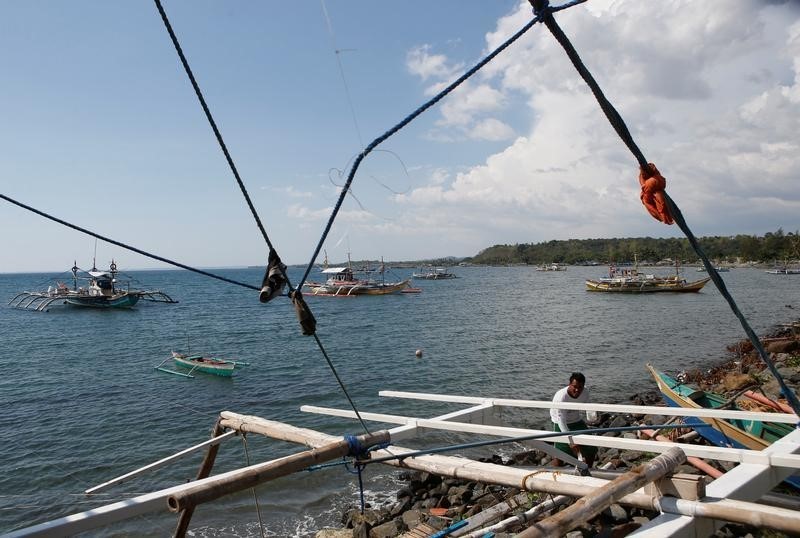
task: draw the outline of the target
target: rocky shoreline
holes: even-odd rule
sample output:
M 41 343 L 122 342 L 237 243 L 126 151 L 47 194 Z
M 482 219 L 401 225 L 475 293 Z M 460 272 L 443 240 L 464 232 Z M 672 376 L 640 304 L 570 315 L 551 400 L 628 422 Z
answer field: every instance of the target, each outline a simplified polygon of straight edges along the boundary
M 434 474 L 416 471 L 397 471 L 405 484 L 396 494 L 396 498 L 386 500 L 378 506 L 367 506 L 363 514 L 359 507 L 350 507 L 342 516 L 342 528 L 319 530 L 315 538 L 392 538 L 400 536 L 426 536 L 413 533 L 413 528 L 424 529 L 430 532 L 449 528 L 453 524 L 481 513 L 502 512 L 506 515 L 494 517 L 495 521 L 507 519 L 517 514 L 516 521 L 505 529 L 494 531 L 495 538 L 509 538 L 524 527 L 525 516 L 518 516 L 537 501 L 537 495 L 514 488 L 438 476 Z M 682 379 L 704 390 L 718 393 L 730 398 L 748 389 L 759 392 L 772 399 L 782 401 L 778 383 L 746 339 L 728 347 L 728 357 L 706 371 L 690 370 L 682 373 Z M 779 327 L 762 337 L 762 342 L 774 361 L 787 386 L 797 393 L 800 388 L 800 320 Z M 654 512 L 614 504 L 600 515 L 567 534 L 569 538 L 625 536 L 658 515 Z M 622 473 L 642 463 L 643 453 L 601 448 L 593 473 Z M 654 415 L 601 415 L 593 425 L 599 427 L 664 424 L 666 417 Z M 551 464 L 550 457 L 541 451 L 519 452 L 509 459 L 496 455 L 482 461 L 500 464 L 542 468 Z M 780 537 L 784 534 L 740 525 L 728 524 L 713 536 L 721 538 L 742 537 Z M 628 400 L 638 405 L 664 405 L 660 393 L 654 390 L 635 394 Z M 706 443 L 690 430 L 677 430 L 676 435 L 682 435 L 690 443 Z M 701 474 L 697 469 L 687 464 L 675 470 L 680 473 Z M 733 466 L 722 462 L 711 462 L 722 472 Z M 634 432 L 603 434 L 636 438 Z M 555 497 L 556 504 L 570 505 L 572 501 Z M 783 493 L 797 494 L 786 488 Z M 757 410 L 757 402 L 749 405 Z M 470 535 L 457 533 L 448 535 Z

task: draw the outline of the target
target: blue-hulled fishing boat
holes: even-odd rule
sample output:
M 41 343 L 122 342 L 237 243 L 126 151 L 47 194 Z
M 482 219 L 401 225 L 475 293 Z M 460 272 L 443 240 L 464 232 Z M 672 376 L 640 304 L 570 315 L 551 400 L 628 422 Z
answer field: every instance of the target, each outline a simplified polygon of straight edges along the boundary
M 698 434 L 713 444 L 722 447 L 742 448 L 753 450 L 762 450 L 794 430 L 791 424 L 750 420 L 703 418 L 699 417 L 685 417 L 684 422 L 688 425 L 708 424 L 712 427 L 696 428 Z M 665 401 L 669 406 L 693 409 L 717 409 L 725 407 L 736 411 L 737 406 L 722 396 L 712 392 L 698 390 L 656 369 L 648 364 L 647 367 L 655 381 Z M 800 476 L 793 476 L 785 481 L 800 489 Z

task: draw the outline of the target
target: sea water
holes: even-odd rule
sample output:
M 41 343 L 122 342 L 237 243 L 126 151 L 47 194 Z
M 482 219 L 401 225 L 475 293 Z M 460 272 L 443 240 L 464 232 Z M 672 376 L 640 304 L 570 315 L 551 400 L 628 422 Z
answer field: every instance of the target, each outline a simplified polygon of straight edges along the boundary
M 54 305 L 48 312 L 31 312 L 0 306 L 0 407 L 5 418 L 0 433 L 0 532 L 17 529 L 194 479 L 203 451 L 92 496 L 82 494 L 86 489 L 206 440 L 220 410 L 249 414 L 338 435 L 364 432 L 357 421 L 303 413 L 298 409 L 305 404 L 348 409 L 349 404 L 313 338 L 303 336 L 291 304 L 284 296 L 262 305 L 257 292 L 181 270 L 129 272 L 133 288 L 161 289 L 180 302 L 172 305 L 141 302 L 129 310 L 98 310 Z M 571 267 L 565 272 L 536 272 L 533 267 L 468 267 L 454 269 L 459 279 L 416 282 L 422 293 L 374 297 L 305 297 L 318 321 L 317 334 L 359 410 L 422 417 L 435 416 L 464 406 L 378 397 L 378 390 L 549 400 L 574 371 L 584 371 L 593 402 L 621 403 L 637 392 L 656 389 L 645 368 L 647 361 L 668 372 L 713 365 L 724 359 L 726 345 L 745 337 L 738 321 L 711 282 L 700 293 L 623 295 L 586 292 L 583 280 L 603 275 L 602 267 Z M 312 536 L 317 528 L 339 525 L 342 509 L 359 504 L 358 478 L 341 465 L 310 472 L 301 472 L 240 493 L 198 507 L 190 525 L 192 536 L 259 536 L 259 512 L 268 536 Z M 756 332 L 798 318 L 800 276 L 770 275 L 758 269 L 735 269 L 722 275 Z M 154 370 L 173 351 L 199 351 L 250 362 L 231 379 L 199 374 L 192 380 Z M 251 434 L 222 443 L 214 474 L 296 452 L 302 448 Z M 174 528 L 176 515 L 161 511 L 91 532 L 95 536 L 168 536 Z M 389 502 L 398 483 L 397 470 L 379 465 L 367 467 L 363 477 L 369 503 Z M 1 274 L 0 295 L 4 305 L 20 291 L 47 289 L 57 275 Z M 504 418 L 514 425 L 544 426 L 546 411 L 504 411 Z M 403 445 L 423 448 L 467 440 L 454 434 L 430 433 Z M 251 285 L 261 284 L 261 269 L 221 269 L 214 272 Z M 512 452 L 514 447 L 492 447 L 473 451 L 472 456 Z M 392 270 L 387 279 L 407 278 L 412 270 Z M 302 270 L 291 268 L 290 277 L 296 283 Z M 688 267 L 687 279 L 704 276 Z M 392 425 L 368 423 L 372 431 Z

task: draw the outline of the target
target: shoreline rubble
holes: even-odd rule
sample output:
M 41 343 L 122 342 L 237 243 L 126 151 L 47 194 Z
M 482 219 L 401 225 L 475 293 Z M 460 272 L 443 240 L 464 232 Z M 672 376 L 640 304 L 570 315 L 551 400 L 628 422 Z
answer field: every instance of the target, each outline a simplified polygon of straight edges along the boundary
M 515 488 L 439 476 L 428 472 L 402 470 L 397 477 L 406 484 L 378 506 L 367 505 L 363 514 L 358 506 L 345 509 L 341 519 L 342 528 L 327 528 L 317 531 L 315 538 L 415 538 L 425 536 L 482 513 L 496 512 L 487 525 L 516 517 L 516 522 L 490 535 L 496 538 L 509 538 L 524 527 L 525 516 L 518 515 L 537 503 L 556 500 L 554 511 L 571 504 L 571 499 L 521 491 Z M 727 357 L 705 370 L 693 369 L 682 372 L 682 380 L 704 390 L 718 393 L 731 398 L 750 390 L 780 402 L 780 388 L 747 339 L 727 346 Z M 800 387 L 800 320 L 776 328 L 760 338 L 788 387 L 797 392 Z M 568 538 L 626 536 L 659 514 L 642 509 L 614 504 L 599 515 L 566 534 Z M 592 474 L 620 474 L 650 458 L 643 453 L 601 448 Z M 505 458 L 496 454 L 477 460 L 505 465 L 523 466 L 534 471 L 551 466 L 551 458 L 543 452 L 530 449 Z M 604 427 L 663 424 L 667 417 L 655 415 L 615 415 L 601 414 L 591 426 Z M 778 532 L 729 523 L 712 536 L 719 538 L 746 537 L 754 538 L 787 536 Z M 638 405 L 665 405 L 658 390 L 652 389 L 633 394 L 628 400 Z M 689 428 L 670 431 L 670 438 L 697 444 L 707 443 Z M 767 409 L 763 404 L 743 398 L 740 407 L 752 410 Z M 679 466 L 674 472 L 696 475 L 705 475 L 687 463 Z M 734 465 L 726 462 L 707 462 L 723 473 Z M 455 530 L 446 536 L 472 536 L 469 531 Z M 798 494 L 785 486 L 778 486 L 777 491 L 793 495 Z M 636 433 L 609 433 L 603 435 L 636 437 Z M 574 473 L 573 467 L 560 467 L 566 473 Z M 483 536 L 487 531 L 485 526 L 482 531 L 475 531 L 475 536 Z

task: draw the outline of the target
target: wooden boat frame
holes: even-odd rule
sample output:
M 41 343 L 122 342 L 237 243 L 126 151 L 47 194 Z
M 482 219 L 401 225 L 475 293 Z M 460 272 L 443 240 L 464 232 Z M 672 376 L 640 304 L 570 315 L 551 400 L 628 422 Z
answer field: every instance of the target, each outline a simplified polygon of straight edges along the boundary
M 800 529 L 800 512 L 794 504 L 792 508 L 779 508 L 753 502 L 800 468 L 800 429 L 760 451 L 590 435 L 552 437 L 550 441 L 569 440 L 577 444 L 661 454 L 679 449 L 688 456 L 739 463 L 734 468 L 707 485 L 701 480 L 688 480 L 677 475 L 659 479 L 659 483 L 620 493 L 613 501 L 662 513 L 634 532 L 634 536 L 655 537 L 670 536 L 691 537 L 712 534 L 729 521 L 786 531 Z M 195 481 L 110 504 L 13 532 L 8 537 L 63 535 L 87 531 L 150 512 L 182 511 L 179 527 L 185 529 L 195 502 L 203 502 L 294 472 L 299 464 L 287 469 L 288 461 L 305 463 L 312 453 L 331 459 L 342 455 L 343 438 L 256 417 L 222 411 L 211 440 L 92 488 L 93 492 L 122 482 L 221 440 L 233 432 L 258 434 L 307 446 L 315 449 L 206 478 L 204 473 Z M 549 409 L 554 408 L 624 414 L 729 418 L 796 423 L 799 418 L 793 414 L 588 403 L 584 404 L 390 391 L 380 391 L 379 396 L 468 405 L 464 409 L 428 418 L 360 412 L 360 419 L 397 425 L 385 432 L 392 444 L 371 454 L 375 458 L 413 452 L 393 443 L 414 438 L 426 430 L 440 430 L 506 438 L 545 432 L 541 430 L 511 427 L 502 423 L 503 408 Z M 590 498 L 612 482 L 606 479 L 543 469 L 532 472 L 527 468 L 478 462 L 462 457 L 435 455 L 416 455 L 382 462 L 389 465 L 426 471 L 436 474 L 511 486 L 527 491 Z M 339 417 L 357 418 L 352 410 L 302 406 L 301 411 Z M 210 468 L 214 460 L 210 448 L 201 468 Z M 550 447 L 542 441 L 524 441 L 525 446 Z M 384 438 L 382 431 L 375 438 Z

